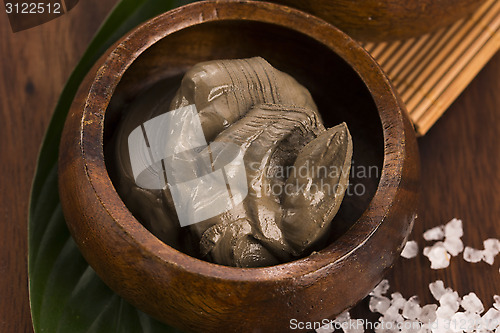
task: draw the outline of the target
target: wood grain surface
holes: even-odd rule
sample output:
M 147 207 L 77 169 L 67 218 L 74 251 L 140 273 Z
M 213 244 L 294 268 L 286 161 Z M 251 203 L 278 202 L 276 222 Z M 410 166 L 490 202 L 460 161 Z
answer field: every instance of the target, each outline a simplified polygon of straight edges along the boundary
M 101 23 L 117 0 L 108 1 L 82 1 L 68 14 L 40 26 L 16 33 L 12 33 L 6 13 L 0 12 L 0 63 L 2 79 L 0 83 L 0 160 L 0 289 L 0 332 L 11 333 L 33 332 L 29 308 L 27 270 L 27 221 L 29 194 L 39 148 L 54 107 L 65 83 Z
M 352 36 L 360 40 L 369 41 L 394 40 L 416 36 L 433 31 L 446 26 L 470 13 L 481 4 L 482 0 L 447 0 L 435 1 L 419 0 L 415 1 L 409 0 L 365 0 L 361 1 L 341 0 L 273 0 L 271 1 L 294 7 L 313 14 L 337 26 Z
M 11 333 L 32 332 L 29 310 L 27 271 L 27 213 L 30 188 L 39 146 L 53 109 L 64 84 L 99 25 L 116 0 L 101 1 L 82 1 L 67 15 L 38 27 L 13 34 L 5 14 L 0 14 L 0 48 L 2 76 L 0 83 L 0 157 L 0 216 L 2 220 L 0 228 L 0 332 Z M 425 244 L 421 235 L 424 230 L 457 217 L 463 219 L 465 232 L 463 239 L 466 245 L 480 248 L 483 240 L 489 237 L 500 238 L 500 166 L 499 142 L 500 128 L 500 54 L 497 54 L 445 114 L 419 143 L 422 165 L 422 195 L 419 214 L 411 239 L 416 239 L 422 248 Z M 417 259 L 400 259 L 389 275 L 393 290 L 402 292 L 405 297 L 419 295 L 423 303 L 433 301 L 426 285 L 437 279 L 442 279 L 462 295 L 474 290 L 488 307 L 492 305 L 492 295 L 500 293 L 499 256 L 492 267 L 484 263 L 468 264 L 460 257 L 453 258 L 450 267 L 444 270 L 431 270 L 427 259 L 420 254 Z

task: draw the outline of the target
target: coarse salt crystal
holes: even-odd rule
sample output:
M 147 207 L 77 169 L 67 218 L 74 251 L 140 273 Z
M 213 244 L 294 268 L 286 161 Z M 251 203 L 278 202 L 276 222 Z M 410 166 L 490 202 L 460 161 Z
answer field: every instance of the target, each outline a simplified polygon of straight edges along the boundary
M 391 301 L 387 297 L 383 296 L 374 296 L 370 298 L 369 304 L 369 308 L 371 312 L 377 312 L 381 314 L 384 314 L 391 305 Z
M 434 298 L 438 301 L 440 300 L 440 299 L 445 293 L 450 292 L 451 292 L 451 289 L 448 288 L 448 289 L 444 287 L 444 282 L 441 280 L 437 280 L 434 282 L 429 284 L 429 289 Z
M 467 314 L 463 312 L 456 312 L 451 318 L 450 323 L 450 327 L 453 332 L 462 332 L 465 328 L 468 318 Z
M 463 232 L 462 221 L 458 219 L 454 218 L 444 226 L 444 234 L 446 238 L 460 238 L 463 236 Z
M 463 257 L 465 261 L 473 263 L 476 263 L 482 260 L 483 255 L 483 251 L 466 246 L 463 252 Z
M 495 255 L 491 253 L 486 250 L 485 249 L 482 253 L 482 260 L 490 265 L 493 265 L 495 260 Z
M 491 308 L 482 316 L 481 321 L 481 328 L 489 330 L 493 330 L 499 326 L 500 324 L 500 312 L 493 308 Z
M 347 322 L 351 319 L 349 311 L 346 311 L 336 317 L 334 321 L 338 323 L 343 323 Z
M 382 318 L 384 321 L 389 322 L 403 322 L 404 320 L 400 313 L 399 314 L 399 309 L 397 309 L 391 306 L 392 307 L 389 307 Z
M 416 257 L 418 253 L 418 245 L 416 241 L 408 241 L 403 249 L 401 253 L 401 256 L 407 259 L 410 259 Z
M 391 301 L 395 301 L 395 300 L 403 298 L 403 295 L 399 292 L 395 292 L 391 294 Z
M 442 269 L 448 267 L 451 259 L 450 255 L 444 246 L 443 242 L 438 242 L 433 245 L 430 249 L 426 250 L 427 248 L 424 249 L 424 255 L 428 257 L 428 258 L 431 263 L 431 269 Z
M 390 287 L 388 280 L 385 279 L 381 281 L 370 293 L 371 296 L 380 296 L 384 294 L 386 294 Z
M 464 331 L 467 332 L 474 332 L 480 326 L 481 322 L 481 317 L 478 313 L 465 312 L 466 318 L 465 326 Z
M 498 295 L 494 295 L 494 297 L 493 298 L 495 303 L 492 305 L 498 310 L 500 310 L 500 296 Z
M 485 250 L 489 250 L 496 255 L 500 253 L 500 240 L 493 238 L 491 238 L 484 241 L 483 242 L 484 248 Z
M 423 237 L 426 241 L 435 241 L 442 240 L 444 237 L 444 230 L 443 226 L 436 226 L 438 227 L 431 228 L 424 232 Z
M 470 292 L 468 295 L 464 296 L 461 302 L 461 305 L 464 310 L 469 312 L 476 313 L 481 313 L 484 311 L 484 307 L 482 302 L 477 296 L 474 292 Z
M 391 295 L 391 306 L 399 310 L 403 309 L 407 301 L 402 295 L 401 293 L 397 292 L 392 294 Z
M 500 241 L 497 239 L 491 238 L 484 241 L 483 240 L 484 249 L 482 253 L 482 260 L 491 265 L 493 265 L 495 258 L 500 252 Z
M 453 291 L 454 292 L 447 292 L 440 298 L 439 302 L 441 306 L 445 306 L 450 308 L 454 311 L 452 312 L 457 312 L 459 308 L 460 304 L 460 298 L 457 292 Z
M 444 242 L 443 245 L 448 252 L 453 256 L 456 256 L 464 250 L 464 245 L 461 239 L 459 238 L 449 238 L 447 237 Z
M 436 313 L 437 309 L 438 308 L 436 304 L 429 304 L 424 306 L 423 306 L 420 314 L 418 318 L 419 321 L 425 324 L 430 323 L 435 321 L 437 317 Z
M 416 319 L 419 317 L 422 310 L 419 304 L 419 300 L 417 296 L 412 296 L 404 306 L 402 314 L 403 317 L 407 319 L 412 320 Z
M 455 313 L 456 311 L 452 310 L 454 309 L 448 306 L 439 306 L 436 311 L 436 315 L 438 319 L 446 319 L 450 320 Z

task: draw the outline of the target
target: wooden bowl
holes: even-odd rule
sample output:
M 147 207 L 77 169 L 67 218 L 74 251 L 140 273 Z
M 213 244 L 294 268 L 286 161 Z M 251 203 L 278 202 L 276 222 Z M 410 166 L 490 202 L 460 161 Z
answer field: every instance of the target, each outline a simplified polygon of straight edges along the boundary
M 316 321 L 333 317 L 351 307 L 368 294 L 399 255 L 415 220 L 419 170 L 419 159 L 414 131 L 404 108 L 387 78 L 375 62 L 357 43 L 334 27 L 311 15 L 275 4 L 260 2 L 199 2 L 167 12 L 137 28 L 108 50 L 84 81 L 75 99 L 66 122 L 60 147 L 59 186 L 63 211 L 71 233 L 87 261 L 110 287 L 138 308 L 165 322 L 184 330 L 206 332 L 247 331 L 280 332 L 290 328 L 290 321 Z M 251 57 L 261 55 L 276 67 L 289 73 L 310 90 L 328 127 L 346 120 L 353 138 L 355 166 L 375 167 L 379 173 L 370 177 L 351 175 L 351 183 L 366 191 L 347 195 L 335 220 L 335 229 L 327 247 L 305 258 L 271 267 L 247 269 L 222 266 L 193 258 L 166 245 L 143 227 L 127 208 L 115 190 L 107 171 L 103 150 L 127 104 L 143 91 L 160 80 L 176 80 L 194 64 L 211 59 Z
M 365 0 L 361 1 L 343 0 L 271 0 L 274 2 L 297 8 L 317 16 L 333 24 L 354 38 L 364 41 L 378 41 L 402 39 L 419 36 L 449 25 L 470 14 L 482 4 L 485 0 Z

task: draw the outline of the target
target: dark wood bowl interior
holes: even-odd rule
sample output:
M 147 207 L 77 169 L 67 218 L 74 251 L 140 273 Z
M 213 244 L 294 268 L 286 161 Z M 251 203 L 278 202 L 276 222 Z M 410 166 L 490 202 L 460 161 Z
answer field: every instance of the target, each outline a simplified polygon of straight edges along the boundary
M 334 317 L 360 300 L 377 284 L 398 256 L 409 234 L 416 215 L 419 169 L 418 154 L 414 131 L 402 104 L 379 66 L 358 44 L 334 27 L 311 15 L 275 4 L 246 1 L 196 2 L 174 10 L 149 21 L 129 34 L 107 51 L 83 82 L 70 110 L 61 141 L 59 165 L 59 187 L 63 212 L 71 233 L 84 256 L 104 282 L 139 309 L 184 330 L 206 332 L 235 331 L 281 332 L 289 328 L 290 319 L 301 321 L 315 321 Z M 360 197 L 348 196 L 337 218 L 335 234 L 327 248 L 304 258 L 271 267 L 244 269 L 217 265 L 191 257 L 166 245 L 144 228 L 130 212 L 115 190 L 106 168 L 103 146 L 107 143 L 128 104 L 157 82 L 177 82 L 185 71 L 198 62 L 212 59 L 262 56 L 279 69 L 289 73 L 310 90 L 328 127 L 345 120 L 354 140 L 354 161 L 356 165 L 379 166 L 379 177 L 351 179 L 352 182 L 366 183 L 368 192 Z
M 261 56 L 277 68 L 293 76 L 311 92 L 327 127 L 331 127 L 342 122 L 346 122 L 353 138 L 353 170 L 351 174 L 350 187 L 334 222 L 330 242 L 342 235 L 363 213 L 376 191 L 380 176 L 384 153 L 383 133 L 376 106 L 368 89 L 357 73 L 341 58 L 325 46 L 312 38 L 288 28 L 267 23 L 231 20 L 211 22 L 187 28 L 173 34 L 155 44 L 139 56 L 124 74 L 113 95 L 105 117 L 104 142 L 105 148 L 117 125 L 127 111 L 127 105 L 148 92 L 155 84 L 175 92 L 180 83 L 181 76 L 191 67 L 200 62 L 218 59 L 234 59 Z

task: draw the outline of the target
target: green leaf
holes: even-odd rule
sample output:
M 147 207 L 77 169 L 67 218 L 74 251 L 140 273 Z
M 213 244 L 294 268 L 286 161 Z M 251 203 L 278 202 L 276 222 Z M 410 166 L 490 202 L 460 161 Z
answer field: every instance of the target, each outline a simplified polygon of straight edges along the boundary
M 80 84 L 87 73 L 107 48 L 127 32 L 139 24 L 156 15 L 192 1 L 186 0 L 122 0 L 117 4 L 101 27 L 71 75 L 63 90 L 46 133 L 39 155 L 38 162 L 31 193 L 29 212 L 29 250 L 28 261 L 30 300 L 33 324 L 35 333 L 45 332 L 56 333 L 74 333 L 87 332 L 104 333 L 117 332 L 144 333 L 179 332 L 155 320 L 131 306 L 112 291 L 104 284 L 83 258 L 70 235 L 65 223 L 60 204 L 57 188 L 57 170 L 58 148 L 65 119 L 73 99 Z

